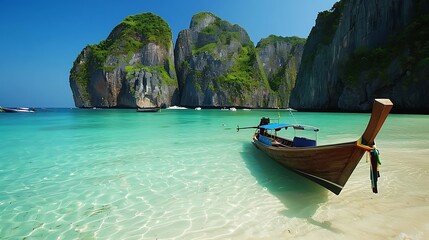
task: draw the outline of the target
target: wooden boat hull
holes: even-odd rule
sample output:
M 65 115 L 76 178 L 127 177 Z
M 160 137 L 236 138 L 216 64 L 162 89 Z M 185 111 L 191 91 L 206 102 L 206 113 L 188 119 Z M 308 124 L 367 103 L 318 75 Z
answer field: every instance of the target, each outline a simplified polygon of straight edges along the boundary
M 258 139 L 254 138 L 253 143 L 257 148 L 261 150 L 267 155 L 285 167 L 292 170 L 301 175 L 323 186 L 336 194 L 339 194 L 365 152 L 365 151 L 357 147 L 356 146 L 356 142 L 351 142 L 332 145 L 328 145 L 316 147 L 305 147 L 301 148 L 268 146 L 260 142 Z
M 374 145 L 374 140 L 393 106 L 392 102 L 388 99 L 375 99 L 370 120 L 366 129 L 359 141 L 348 142 L 344 143 L 320 146 L 302 147 L 296 147 L 284 145 L 269 145 L 259 140 L 258 135 L 261 133 L 257 132 L 253 138 L 253 144 L 271 158 L 275 160 L 285 167 L 290 169 L 303 176 L 323 186 L 338 195 L 341 191 L 364 154 L 369 149 Z M 373 183 L 373 191 L 377 193 L 376 183 L 376 179 Z M 373 168 L 370 170 L 377 174 L 377 170 Z M 264 138 L 271 137 L 268 135 L 264 135 Z

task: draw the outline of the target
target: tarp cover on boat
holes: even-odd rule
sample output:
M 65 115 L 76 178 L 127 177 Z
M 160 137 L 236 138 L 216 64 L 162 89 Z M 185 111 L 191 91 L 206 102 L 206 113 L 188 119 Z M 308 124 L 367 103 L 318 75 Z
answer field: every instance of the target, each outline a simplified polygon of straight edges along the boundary
M 258 128 L 268 129 L 266 130 L 272 130 L 276 129 L 285 128 L 291 127 L 295 129 L 302 130 L 308 130 L 315 131 L 315 132 L 319 131 L 319 129 L 315 127 L 303 125 L 296 124 L 278 123 L 270 123 L 272 124 L 263 125 Z
M 292 124 L 278 123 L 273 123 L 271 124 L 263 125 L 258 128 L 261 128 L 271 130 L 281 128 L 290 127 L 291 125 Z

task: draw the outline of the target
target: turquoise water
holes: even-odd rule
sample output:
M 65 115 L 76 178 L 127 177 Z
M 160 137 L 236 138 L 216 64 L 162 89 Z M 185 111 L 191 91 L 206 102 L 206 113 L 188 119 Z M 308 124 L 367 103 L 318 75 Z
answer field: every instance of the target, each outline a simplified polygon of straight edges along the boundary
M 379 195 L 372 194 L 369 178 L 369 167 L 365 159 L 361 161 L 341 194 L 337 196 L 279 166 L 250 144 L 253 129 L 236 132 L 236 126 L 256 126 L 262 116 L 277 118 L 279 112 L 270 110 L 263 111 L 177 110 L 164 110 L 158 113 L 137 113 L 132 110 L 47 109 L 31 114 L 0 114 L 0 239 L 427 239 L 429 235 L 429 163 L 427 159 L 429 142 L 429 115 L 390 115 L 377 138 L 377 144 L 382 154 L 381 177 L 379 181 Z M 370 114 L 312 113 L 297 112 L 294 117 L 301 123 L 320 127 L 319 144 L 357 140 L 365 129 Z M 281 112 L 281 121 L 293 121 L 287 112 Z

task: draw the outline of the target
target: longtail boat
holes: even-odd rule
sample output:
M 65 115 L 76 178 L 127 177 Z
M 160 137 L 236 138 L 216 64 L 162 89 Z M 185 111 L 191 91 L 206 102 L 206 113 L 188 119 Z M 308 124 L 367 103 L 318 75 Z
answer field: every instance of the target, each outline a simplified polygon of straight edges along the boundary
M 374 141 L 393 105 L 389 99 L 375 99 L 370 120 L 361 138 L 355 141 L 336 144 L 317 146 L 316 140 L 306 137 L 296 137 L 289 139 L 278 136 L 277 132 L 283 129 L 293 128 L 295 130 L 307 130 L 317 132 L 320 130 L 316 127 L 294 124 L 270 123 L 269 118 L 262 118 L 258 126 L 241 128 L 237 127 L 237 131 L 241 129 L 250 128 L 257 128 L 252 140 L 253 144 L 267 155 L 285 167 L 317 183 L 336 194 L 340 193 L 365 152 L 369 152 L 371 157 L 370 174 L 373 192 L 377 194 L 377 180 L 380 175 L 378 169 L 379 164 L 378 151 L 375 147 Z
M 160 108 L 158 107 L 147 107 L 145 108 L 137 108 L 136 112 L 156 112 L 160 111 Z

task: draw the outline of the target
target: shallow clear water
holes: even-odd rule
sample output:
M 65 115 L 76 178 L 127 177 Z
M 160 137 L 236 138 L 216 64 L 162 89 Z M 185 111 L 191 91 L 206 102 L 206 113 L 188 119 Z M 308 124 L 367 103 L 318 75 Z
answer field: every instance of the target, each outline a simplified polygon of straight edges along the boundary
M 381 177 L 379 181 L 379 194 L 373 194 L 370 185 L 368 164 L 363 158 L 341 193 L 337 196 L 280 166 L 251 145 L 252 129 L 236 132 L 236 126 L 256 126 L 262 116 L 277 118 L 279 112 L 271 110 L 262 111 L 178 110 L 164 110 L 158 113 L 137 113 L 132 110 L 49 109 L 30 114 L 0 114 L 0 239 L 205 239 L 427 239 L 429 235 L 429 160 L 429 116 L 417 115 L 390 115 L 377 138 L 377 145 L 382 154 Z M 301 123 L 320 127 L 319 144 L 324 144 L 356 140 L 365 129 L 370 114 L 312 113 L 297 112 L 294 117 Z M 281 121 L 293 121 L 287 112 L 281 112 Z

